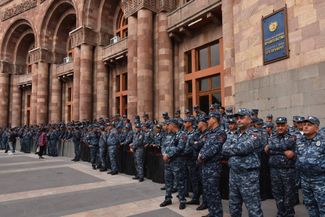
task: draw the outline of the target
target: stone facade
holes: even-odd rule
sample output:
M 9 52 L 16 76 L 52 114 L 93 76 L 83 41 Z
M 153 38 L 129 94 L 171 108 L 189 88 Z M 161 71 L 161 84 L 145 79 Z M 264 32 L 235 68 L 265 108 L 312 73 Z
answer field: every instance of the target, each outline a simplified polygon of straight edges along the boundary
M 315 114 L 325 121 L 325 116 L 321 111 L 325 110 L 325 96 L 322 92 L 325 82 L 323 76 L 325 56 L 325 3 L 320 0 L 297 1 L 293 0 L 270 0 L 266 1 L 250 0 L 96 0 L 5 0 L 0 2 L 0 127 L 75 121 L 107 117 L 116 113 L 125 114 L 131 119 L 137 114 L 147 113 L 153 118 L 159 119 L 162 112 L 166 111 L 172 116 L 176 109 L 183 110 L 197 104 L 204 106 L 208 103 L 219 102 L 226 106 L 238 107 L 243 106 L 260 108 L 262 117 L 267 113 L 289 116 Z M 263 66 L 261 17 L 287 6 L 290 58 Z M 210 59 L 205 64 L 205 57 Z

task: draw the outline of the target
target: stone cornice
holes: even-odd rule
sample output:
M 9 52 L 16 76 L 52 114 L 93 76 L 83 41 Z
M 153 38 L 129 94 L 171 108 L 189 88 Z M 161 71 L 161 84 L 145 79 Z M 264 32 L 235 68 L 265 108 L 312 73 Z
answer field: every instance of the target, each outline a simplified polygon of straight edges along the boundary
M 9 19 L 20 14 L 33 8 L 37 6 L 37 0 L 26 0 L 19 4 L 15 4 L 14 6 L 4 9 L 3 13 L 2 11 L 1 21 L 4 21 Z
M 176 0 L 157 0 L 159 1 L 158 10 L 160 12 L 170 12 L 176 9 L 177 7 L 177 5 Z
M 95 46 L 97 43 L 97 33 L 92 30 L 91 28 L 83 26 L 81 26 L 74 30 L 69 33 L 71 40 L 71 47 L 73 48 L 81 45 L 82 44 L 86 44 Z
M 0 0 L 0 6 L 2 6 L 12 1 L 13 0 Z
M 169 12 L 175 9 L 176 7 L 176 0 L 122 0 L 122 7 L 124 11 L 125 17 L 128 17 L 133 15 L 139 10 L 144 8 L 152 11 L 156 13 L 162 11 Z

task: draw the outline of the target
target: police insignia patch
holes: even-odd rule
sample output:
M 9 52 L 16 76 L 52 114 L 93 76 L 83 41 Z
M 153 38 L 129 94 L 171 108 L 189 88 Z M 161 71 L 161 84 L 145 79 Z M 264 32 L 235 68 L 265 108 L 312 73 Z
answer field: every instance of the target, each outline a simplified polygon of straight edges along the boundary
M 320 143 L 322 142 L 318 141 L 316 142 L 316 146 L 320 146 L 322 144 Z

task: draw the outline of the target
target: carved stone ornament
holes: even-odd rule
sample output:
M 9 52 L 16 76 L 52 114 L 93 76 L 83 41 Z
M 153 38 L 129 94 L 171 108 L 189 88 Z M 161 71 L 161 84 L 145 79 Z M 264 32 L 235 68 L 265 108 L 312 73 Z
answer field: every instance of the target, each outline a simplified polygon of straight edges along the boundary
M 3 12 L 3 16 L 1 17 L 1 21 L 4 21 L 9 19 L 13 17 L 31 9 L 37 6 L 37 0 L 25 0 L 25 1 L 19 4 L 13 6 L 4 10 Z
M 95 32 L 90 28 L 84 26 L 80 26 L 82 27 L 79 27 L 69 33 L 71 40 L 71 46 L 72 48 L 82 45 L 80 44 L 96 45 L 97 43 L 97 33 Z
M 34 49 L 29 51 L 30 57 L 30 62 L 31 64 L 39 62 L 52 62 L 52 56 L 50 52 L 48 50 L 40 48 L 36 48 Z
M 13 0 L 0 0 L 0 6 L 2 6 L 12 1 Z

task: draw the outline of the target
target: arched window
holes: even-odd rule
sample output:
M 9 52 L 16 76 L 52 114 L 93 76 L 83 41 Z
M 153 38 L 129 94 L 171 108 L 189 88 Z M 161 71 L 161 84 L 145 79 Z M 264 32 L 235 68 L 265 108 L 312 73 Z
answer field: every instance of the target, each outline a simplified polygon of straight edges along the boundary
M 120 10 L 117 17 L 116 22 L 116 26 L 115 35 L 122 39 L 123 38 L 127 37 L 128 33 L 128 26 L 127 19 L 125 19 L 124 14 L 124 13 L 121 8 Z

